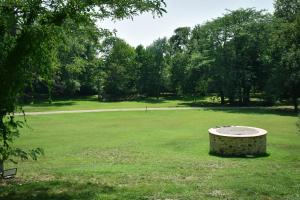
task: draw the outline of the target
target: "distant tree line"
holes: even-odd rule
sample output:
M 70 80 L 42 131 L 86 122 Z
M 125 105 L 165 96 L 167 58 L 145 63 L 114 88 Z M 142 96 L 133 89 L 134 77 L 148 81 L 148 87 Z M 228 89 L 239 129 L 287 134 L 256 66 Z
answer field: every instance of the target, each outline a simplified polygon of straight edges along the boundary
M 44 94 L 51 101 L 51 96 L 98 95 L 99 100 L 121 100 L 140 96 L 153 97 L 158 97 L 163 93 L 167 93 L 180 96 L 184 95 L 203 96 L 215 93 L 219 98 L 221 104 L 240 105 L 249 105 L 251 94 L 258 94 L 266 105 L 272 105 L 279 99 L 284 99 L 293 103 L 296 111 L 298 110 L 298 99 L 300 95 L 300 0 L 276 0 L 275 5 L 275 15 L 253 9 L 241 9 L 233 11 L 229 11 L 223 16 L 193 28 L 181 27 L 176 29 L 173 36 L 156 40 L 149 46 L 145 47 L 141 45 L 136 48 L 132 47 L 123 40 L 104 30 L 99 31 L 94 22 L 77 25 L 71 20 L 64 24 L 67 28 L 61 34 L 59 42 L 56 41 L 57 50 L 52 57 L 56 59 L 53 65 L 46 68 L 46 72 L 34 72 L 27 83 L 23 98 L 28 101 L 33 101 Z

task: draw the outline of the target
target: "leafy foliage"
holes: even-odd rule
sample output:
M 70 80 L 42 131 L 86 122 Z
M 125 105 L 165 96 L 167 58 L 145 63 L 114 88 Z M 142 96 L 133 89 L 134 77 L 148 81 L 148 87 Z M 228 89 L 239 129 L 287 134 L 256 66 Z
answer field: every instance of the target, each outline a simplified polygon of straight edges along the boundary
M 12 148 L 11 145 L 15 137 L 19 135 L 18 128 L 21 124 L 12 118 L 7 121 L 7 115 L 12 115 L 16 109 L 17 102 L 25 87 L 30 87 L 33 92 L 34 83 L 39 82 L 44 82 L 48 88 L 49 98 L 51 102 L 52 89 L 57 81 L 52 77 L 56 74 L 59 77 L 64 77 L 64 81 L 66 88 L 72 93 L 76 92 L 83 85 L 78 80 L 80 76 L 91 75 L 86 72 L 91 65 L 93 69 L 98 64 L 87 62 L 95 58 L 95 46 L 99 37 L 98 31 L 95 24 L 97 19 L 111 18 L 116 19 L 129 18 L 144 12 L 151 12 L 155 15 L 161 16 L 165 11 L 164 8 L 165 4 L 163 0 L 141 0 L 103 1 L 95 0 L 85 1 L 71 0 L 67 1 L 55 0 L 1 0 L 0 5 L 0 89 L 0 143 L 1 141 L 0 163 L 2 163 L 11 156 L 18 156 L 25 159 L 29 155 L 35 160 L 41 149 L 34 150 L 29 154 L 25 154 L 22 150 Z M 69 46 L 72 49 L 63 49 Z M 61 46 L 63 38 L 65 43 Z M 80 35 L 75 38 L 74 35 Z
M 295 108 L 295 111 L 298 112 L 298 99 L 300 95 L 300 29 L 300 2 L 296 0 L 291 1 L 287 1 L 277 0 L 275 4 L 276 12 L 275 11 L 274 30 L 272 36 L 272 40 L 273 44 L 272 49 L 272 65 L 273 63 L 272 75 L 270 79 L 270 83 L 274 87 L 270 87 L 270 90 L 278 96 L 292 98 L 293 103 Z M 287 15 L 283 15 L 284 12 Z
M 43 155 L 44 153 L 43 149 L 39 148 L 34 149 L 27 151 L 25 151 L 19 148 L 13 147 L 12 144 L 14 140 L 20 136 L 19 128 L 23 128 L 26 125 L 24 121 L 16 120 L 15 121 L 15 116 L 11 115 L 3 118 L 0 122 L 0 132 L 2 137 L 0 137 L 0 143 L 4 145 L 0 145 L 0 170 L 1 172 L 4 168 L 4 160 L 8 160 L 14 163 L 17 163 L 15 159 L 13 158 L 20 158 L 23 160 L 27 160 L 30 156 L 33 160 L 37 160 L 37 156 L 39 155 Z
M 108 50 L 108 54 L 104 58 L 105 62 L 104 63 L 105 66 L 104 71 L 106 75 L 106 78 L 104 82 L 104 93 L 106 98 L 111 99 L 116 99 L 121 97 L 125 97 L 130 95 L 136 93 L 136 76 L 137 70 L 136 72 L 135 55 L 135 50 L 124 41 L 120 39 L 116 38 L 111 38 L 105 42 L 107 46 Z
M 84 23 L 74 27 L 75 22 L 69 21 L 67 30 L 72 30 L 64 34 L 66 40 L 60 46 L 58 67 L 54 70 L 54 80 L 47 82 L 45 78 L 38 78 L 49 84 L 54 81 L 52 94 L 62 96 L 92 94 L 98 94 L 99 100 L 116 100 L 132 98 L 139 96 L 158 96 L 162 93 L 169 93 L 177 95 L 199 95 L 204 96 L 210 93 L 218 96 L 222 104 L 228 103 L 232 105 L 250 105 L 250 94 L 258 94 L 264 101 L 265 105 L 272 105 L 279 99 L 292 99 L 296 110 L 298 103 L 298 59 L 298 22 L 297 17 L 293 17 L 294 22 L 280 14 L 289 9 L 289 13 L 297 13 L 297 6 L 295 2 L 276 1 L 276 11 L 274 16 L 263 11 L 257 11 L 253 9 L 241 9 L 234 11 L 229 11 L 223 16 L 194 28 L 184 27 L 177 28 L 169 39 L 165 38 L 156 40 L 148 47 L 139 46 L 133 50 L 126 42 L 119 39 L 104 30 L 98 31 L 92 23 Z M 41 88 L 40 84 L 35 84 Z

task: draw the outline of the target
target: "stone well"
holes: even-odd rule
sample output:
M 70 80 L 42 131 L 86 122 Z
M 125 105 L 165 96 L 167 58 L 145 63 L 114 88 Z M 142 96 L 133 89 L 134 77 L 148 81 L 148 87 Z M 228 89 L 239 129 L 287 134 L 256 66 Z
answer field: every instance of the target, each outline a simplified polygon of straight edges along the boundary
M 209 129 L 210 145 L 210 153 L 225 156 L 232 156 L 261 155 L 266 154 L 266 139 L 267 131 L 258 128 L 241 126 L 228 126 L 224 127 L 213 128 Z

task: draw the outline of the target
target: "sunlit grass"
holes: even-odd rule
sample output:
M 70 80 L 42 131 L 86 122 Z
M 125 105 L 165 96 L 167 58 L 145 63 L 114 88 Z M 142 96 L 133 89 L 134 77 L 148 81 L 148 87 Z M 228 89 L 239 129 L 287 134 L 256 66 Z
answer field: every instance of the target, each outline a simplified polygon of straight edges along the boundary
M 24 148 L 37 147 L 44 148 L 46 155 L 36 162 L 32 161 L 20 162 L 18 166 L 18 176 L 15 183 L 0 187 L 0 199 L 101 199 L 220 199 L 280 199 L 300 199 L 300 139 L 296 125 L 297 117 L 286 113 L 266 112 L 259 110 L 230 110 L 173 111 L 159 111 L 115 113 L 99 113 L 69 114 L 42 116 L 28 116 L 28 122 L 33 130 L 24 129 L 22 138 L 18 141 L 17 145 Z M 254 126 L 268 130 L 268 152 L 271 156 L 251 159 L 241 158 L 225 158 L 215 157 L 208 154 L 209 145 L 207 129 L 211 127 L 228 124 Z
M 125 101 L 107 102 L 98 101 L 96 96 L 91 96 L 89 97 L 85 97 L 81 99 L 79 98 L 70 99 L 54 100 L 51 104 L 47 101 L 43 101 L 32 104 L 27 104 L 23 105 L 23 109 L 27 112 L 45 111 L 68 110 L 85 110 L 100 109 L 123 108 L 143 108 L 150 107 L 154 108 L 159 107 L 180 107 L 199 106 L 203 105 L 204 106 L 218 105 L 220 103 L 211 97 L 196 97 L 198 98 L 190 97 L 174 97 L 144 98 L 137 99 L 129 101 Z

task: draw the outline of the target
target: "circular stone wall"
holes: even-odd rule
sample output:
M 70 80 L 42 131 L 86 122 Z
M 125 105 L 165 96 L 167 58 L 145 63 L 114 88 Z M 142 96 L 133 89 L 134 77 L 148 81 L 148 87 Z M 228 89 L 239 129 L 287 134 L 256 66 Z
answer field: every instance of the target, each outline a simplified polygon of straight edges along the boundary
M 258 128 L 241 126 L 228 126 L 226 127 L 213 128 L 209 129 L 210 145 L 210 153 L 219 155 L 228 156 L 236 156 L 255 155 L 259 155 L 266 154 L 266 139 L 267 131 Z

